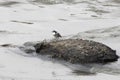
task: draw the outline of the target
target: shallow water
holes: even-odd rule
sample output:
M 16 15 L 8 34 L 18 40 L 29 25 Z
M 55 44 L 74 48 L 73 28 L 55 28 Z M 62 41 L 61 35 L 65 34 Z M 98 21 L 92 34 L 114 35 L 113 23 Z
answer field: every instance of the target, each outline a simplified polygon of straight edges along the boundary
M 0 2 L 0 11 L 1 9 L 0 18 L 1 18 L 0 23 L 0 44 L 5 44 L 9 43 L 15 45 L 19 45 L 17 46 L 23 45 L 24 42 L 33 41 L 38 41 L 46 39 L 52 39 L 53 37 L 51 32 L 52 30 L 56 30 L 62 34 L 63 36 L 67 36 L 70 37 L 67 35 L 74 36 L 70 34 L 75 34 L 75 35 L 80 32 L 89 31 L 88 36 L 87 34 L 87 39 L 91 39 L 89 34 L 93 33 L 95 36 L 93 40 L 104 43 L 105 44 L 118 51 L 117 52 L 117 53 L 120 57 L 120 52 L 119 48 L 120 46 L 119 42 L 120 40 L 119 35 L 116 39 L 116 37 L 112 37 L 110 36 L 106 38 L 105 35 L 109 35 L 109 33 L 116 34 L 114 35 L 119 34 L 118 28 L 106 31 L 102 34 L 104 30 L 104 28 L 114 27 L 120 25 L 119 20 L 120 22 L 120 14 L 119 16 L 120 11 L 119 0 L 114 0 L 114 3 L 112 2 L 113 0 L 107 0 L 107 2 L 103 2 L 106 0 L 26 0 L 30 2 L 29 3 L 24 0 L 11 0 L 14 2 L 5 2 L 5 0 L 2 1 L 4 2 Z M 120 70 L 120 60 L 116 62 L 104 65 L 102 64 L 72 64 L 62 61 L 57 61 L 50 58 L 48 58 L 44 56 L 38 56 L 35 54 L 27 54 L 17 48 L 6 48 L 0 47 L 0 79 L 3 80 L 38 80 L 42 79 L 61 80 L 69 80 L 67 79 L 76 80 L 80 80 L 78 79 L 85 80 L 104 80 L 104 79 L 108 80 L 112 80 L 114 79 L 119 80 Z M 101 29 L 100 31 L 97 29 Z M 111 32 L 115 31 L 115 33 Z M 99 37 L 100 36 L 100 38 L 96 38 Z

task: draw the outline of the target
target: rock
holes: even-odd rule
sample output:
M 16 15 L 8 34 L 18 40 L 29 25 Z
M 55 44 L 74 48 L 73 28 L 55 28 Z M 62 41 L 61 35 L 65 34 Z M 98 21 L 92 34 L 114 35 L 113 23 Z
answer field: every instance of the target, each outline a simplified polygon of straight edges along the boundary
M 0 45 L 0 47 L 17 47 L 17 45 L 9 44 L 4 44 Z
M 93 41 L 78 39 L 67 39 L 65 40 L 59 40 L 55 41 L 45 42 L 38 43 L 34 45 L 36 52 L 37 53 L 43 55 L 49 55 L 53 58 L 60 59 L 71 62 L 72 63 L 104 63 L 116 61 L 118 60 L 118 56 L 116 55 L 116 51 L 111 49 L 111 48 L 101 43 Z
M 0 45 L 2 47 L 10 47 L 12 45 L 10 44 L 4 44 Z

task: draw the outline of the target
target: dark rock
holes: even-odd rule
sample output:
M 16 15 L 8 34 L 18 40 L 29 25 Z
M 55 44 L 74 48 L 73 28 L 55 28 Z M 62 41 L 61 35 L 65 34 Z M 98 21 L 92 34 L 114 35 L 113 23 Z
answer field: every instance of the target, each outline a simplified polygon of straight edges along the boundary
M 37 53 L 43 55 L 51 55 L 52 58 L 60 59 L 71 62 L 72 63 L 103 63 L 116 61 L 118 60 L 118 56 L 116 55 L 116 51 L 111 49 L 111 48 L 101 43 L 96 42 L 87 40 L 77 39 L 67 39 L 65 40 L 60 40 L 47 42 L 43 42 L 35 44 L 35 47 L 34 45 L 36 52 Z
M 33 24 L 35 23 L 29 22 L 20 21 L 12 20 L 11 22 L 21 23 L 28 24 Z
M 17 47 L 17 45 L 7 44 L 4 44 L 0 45 L 2 47 Z
M 10 44 L 4 44 L 0 45 L 2 47 L 10 47 L 12 45 Z

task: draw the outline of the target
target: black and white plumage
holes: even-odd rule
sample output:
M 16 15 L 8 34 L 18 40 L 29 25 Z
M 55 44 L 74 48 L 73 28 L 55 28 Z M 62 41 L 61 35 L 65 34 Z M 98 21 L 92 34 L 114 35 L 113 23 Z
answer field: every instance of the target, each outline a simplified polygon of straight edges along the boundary
M 53 32 L 53 36 L 56 38 L 59 38 L 63 36 L 59 35 L 61 34 L 54 30 L 51 32 Z

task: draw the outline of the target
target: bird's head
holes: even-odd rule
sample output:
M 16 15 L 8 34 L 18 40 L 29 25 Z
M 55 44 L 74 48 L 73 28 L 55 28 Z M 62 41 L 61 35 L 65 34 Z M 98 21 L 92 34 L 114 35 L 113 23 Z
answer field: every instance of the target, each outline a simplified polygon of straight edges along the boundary
M 56 33 L 58 32 L 54 30 L 51 32 Z

